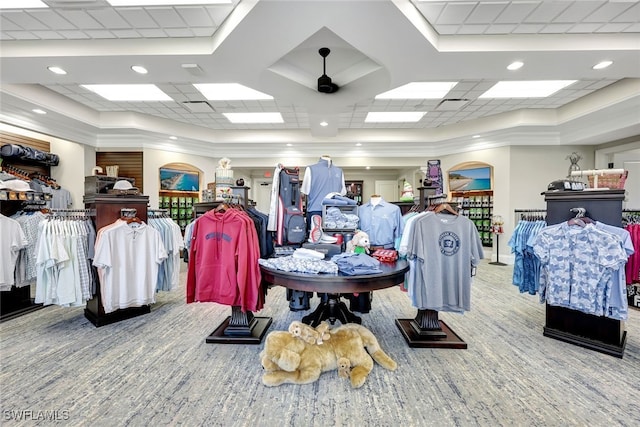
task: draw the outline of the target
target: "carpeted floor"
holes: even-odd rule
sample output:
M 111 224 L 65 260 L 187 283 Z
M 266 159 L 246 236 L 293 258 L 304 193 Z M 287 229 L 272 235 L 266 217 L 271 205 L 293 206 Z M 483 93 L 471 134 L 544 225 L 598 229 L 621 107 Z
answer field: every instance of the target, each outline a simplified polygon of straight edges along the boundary
M 469 345 L 467 350 L 410 348 L 395 325 L 395 318 L 414 318 L 416 311 L 398 287 L 375 292 L 371 312 L 363 315 L 363 324 L 373 331 L 388 354 L 400 365 L 394 373 L 376 365 L 363 388 L 354 389 L 334 372 L 323 374 L 317 383 L 270 388 L 263 386 L 258 355 L 263 345 L 205 344 L 205 339 L 230 313 L 230 307 L 213 304 L 184 304 L 184 289 L 160 294 L 150 314 L 96 329 L 84 316 L 82 308 L 49 307 L 0 324 L 0 410 L 1 425 L 126 426 L 338 426 L 640 426 L 640 311 L 631 309 L 626 350 L 622 359 L 542 336 L 545 308 L 537 302 L 537 296 L 522 294 L 511 283 L 512 268 L 483 264 L 479 269 L 472 291 L 472 310 L 464 315 L 441 313 L 440 317 Z M 270 289 L 265 309 L 255 315 L 274 318 L 269 331 L 286 329 L 292 320 L 299 320 L 306 312 L 289 312 L 283 288 Z M 26 417 L 27 421 L 15 422 L 18 416 Z M 59 421 L 37 420 L 49 416 Z

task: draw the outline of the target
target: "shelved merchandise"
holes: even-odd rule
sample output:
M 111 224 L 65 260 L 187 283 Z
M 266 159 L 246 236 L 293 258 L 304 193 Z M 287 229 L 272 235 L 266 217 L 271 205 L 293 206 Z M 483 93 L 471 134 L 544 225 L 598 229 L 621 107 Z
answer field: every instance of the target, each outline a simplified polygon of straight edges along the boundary
M 451 202 L 456 203 L 459 207 L 459 213 L 471 219 L 475 224 L 480 234 L 483 246 L 488 247 L 492 247 L 491 221 L 493 213 L 493 191 L 466 191 L 464 192 L 451 192 Z
M 345 181 L 345 186 L 347 190 L 346 196 L 356 201 L 357 205 L 361 205 L 363 200 L 363 181 L 360 180 L 356 181 Z
M 197 192 L 177 192 L 173 191 L 169 192 L 161 190 L 159 200 L 159 209 L 167 209 L 172 220 L 176 222 L 180 227 L 183 232 L 187 225 L 195 218 L 194 214 L 193 205 L 199 202 L 199 197 Z

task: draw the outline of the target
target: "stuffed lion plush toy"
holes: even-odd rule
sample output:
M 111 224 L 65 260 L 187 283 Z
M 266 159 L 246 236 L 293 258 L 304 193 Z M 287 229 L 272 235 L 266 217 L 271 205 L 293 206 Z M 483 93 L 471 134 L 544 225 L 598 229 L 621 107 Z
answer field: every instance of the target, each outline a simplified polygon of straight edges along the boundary
M 396 370 L 397 364 L 380 347 L 378 341 L 371 331 L 359 324 L 349 323 L 328 331 L 331 339 L 323 340 L 322 344 L 310 343 L 296 336 L 288 331 L 272 331 L 266 336 L 264 350 L 259 354 L 264 371 L 262 382 L 267 386 L 277 386 L 285 383 L 306 384 L 316 381 L 322 373 L 332 370 L 338 370 L 339 377 L 349 378 L 353 388 L 358 388 L 362 386 L 374 366 L 374 361 L 389 370 Z

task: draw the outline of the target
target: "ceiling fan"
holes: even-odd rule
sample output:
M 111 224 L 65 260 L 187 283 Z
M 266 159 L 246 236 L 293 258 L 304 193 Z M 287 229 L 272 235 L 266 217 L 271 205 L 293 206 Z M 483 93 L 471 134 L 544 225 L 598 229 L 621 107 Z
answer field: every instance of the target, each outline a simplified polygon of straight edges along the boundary
M 330 52 L 329 48 L 324 47 L 319 49 L 319 53 L 323 58 L 323 74 L 318 79 L 318 91 L 322 93 L 333 93 L 338 91 L 339 86 L 333 83 L 331 78 L 326 75 L 326 58 Z

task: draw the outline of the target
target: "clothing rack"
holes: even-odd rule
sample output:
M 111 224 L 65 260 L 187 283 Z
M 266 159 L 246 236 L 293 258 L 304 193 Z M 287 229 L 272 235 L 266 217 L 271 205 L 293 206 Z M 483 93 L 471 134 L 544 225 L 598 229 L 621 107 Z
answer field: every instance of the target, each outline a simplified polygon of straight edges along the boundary
M 96 213 L 95 209 L 47 209 L 50 216 L 55 219 L 83 219 L 91 217 L 95 217 Z
M 519 220 L 526 220 L 530 221 L 539 220 L 546 220 L 546 213 L 547 213 L 546 209 L 515 209 L 514 212 L 516 218 L 516 222 Z M 527 214 L 533 214 L 531 215 L 525 215 Z
M 168 209 L 148 209 L 148 217 L 151 218 L 171 218 L 170 213 Z

